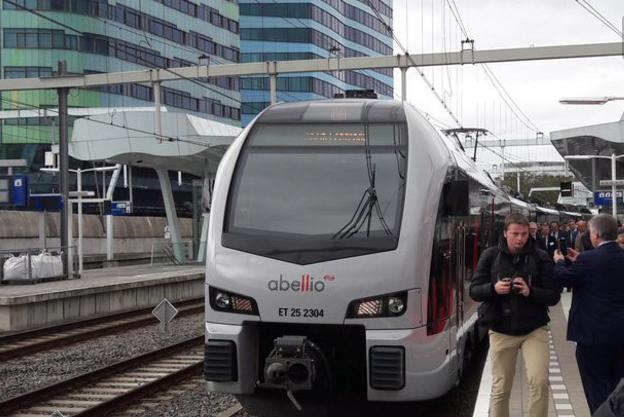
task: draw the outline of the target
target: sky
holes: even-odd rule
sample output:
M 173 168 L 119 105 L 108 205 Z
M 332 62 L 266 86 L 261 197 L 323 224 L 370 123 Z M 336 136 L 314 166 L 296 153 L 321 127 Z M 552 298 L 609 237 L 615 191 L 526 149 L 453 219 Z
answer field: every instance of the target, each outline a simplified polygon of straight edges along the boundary
M 557 101 L 563 97 L 624 96 L 624 57 L 609 57 L 489 64 L 489 68 L 525 115 L 528 121 L 516 110 L 517 118 L 496 92 L 482 67 L 470 65 L 424 69 L 425 76 L 463 125 L 490 129 L 497 137 L 512 138 L 534 138 L 538 129 L 548 137 L 551 131 L 587 125 L 612 122 L 620 119 L 624 110 L 624 101 L 615 101 L 599 106 L 562 105 Z M 467 32 L 474 41 L 474 48 L 480 50 L 523 47 L 612 42 L 622 42 L 620 37 L 579 5 L 578 1 L 595 8 L 621 31 L 624 14 L 624 0 L 618 0 L 454 0 Z M 453 0 L 394 0 L 394 34 L 410 53 L 457 51 L 461 49 L 460 39 L 464 38 L 448 6 Z M 432 117 L 432 121 L 439 126 L 457 127 L 452 119 L 415 69 L 408 71 L 408 100 L 418 108 Z M 400 94 L 400 74 L 395 70 L 395 92 Z M 395 53 L 403 52 L 395 44 Z

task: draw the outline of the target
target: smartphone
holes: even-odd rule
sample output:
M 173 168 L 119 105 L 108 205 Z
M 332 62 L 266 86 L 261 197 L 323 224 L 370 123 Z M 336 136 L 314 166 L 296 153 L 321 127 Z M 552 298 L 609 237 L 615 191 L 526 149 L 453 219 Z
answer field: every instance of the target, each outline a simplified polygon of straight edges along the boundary
M 561 252 L 564 256 L 567 255 L 568 250 L 567 245 L 567 241 L 565 237 L 560 237 L 559 240 L 559 248 Z

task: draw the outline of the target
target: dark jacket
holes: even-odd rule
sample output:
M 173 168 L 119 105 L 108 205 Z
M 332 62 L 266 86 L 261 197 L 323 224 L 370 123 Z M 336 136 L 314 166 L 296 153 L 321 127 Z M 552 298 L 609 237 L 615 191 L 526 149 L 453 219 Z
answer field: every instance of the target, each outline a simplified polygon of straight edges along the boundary
M 530 239 L 522 250 L 520 254 L 514 256 L 509 251 L 506 240 L 502 239 L 498 247 L 491 247 L 484 251 L 479 260 L 477 268 L 470 286 L 470 296 L 476 301 L 484 302 L 493 319 L 491 325 L 492 330 L 501 333 L 512 335 L 520 335 L 527 334 L 549 322 L 548 306 L 557 304 L 560 298 L 559 289 L 553 277 L 553 263 L 548 257 L 547 253 L 534 247 L 533 243 Z M 499 278 L 522 276 L 527 282 L 530 288 L 530 294 L 527 298 L 519 294 L 510 294 L 500 295 L 495 292 L 494 285 Z
M 593 250 L 583 252 L 578 256 L 577 261 L 567 266 L 562 262 L 555 265 L 555 278 L 563 285 L 573 288 L 572 303 L 569 317 L 567 339 L 578 343 L 587 344 L 624 344 L 624 251 L 619 246 L 617 242 L 608 242 Z
M 574 249 L 574 245 L 576 241 L 576 238 L 580 235 L 580 231 L 578 229 L 574 230 L 568 230 L 565 234 L 566 239 L 568 247 L 570 247 Z
M 604 403 L 593 413 L 592 417 L 624 417 L 624 378 L 622 378 L 619 384 Z
M 548 256 L 551 260 L 556 249 L 558 249 L 559 242 L 555 236 L 550 233 L 547 237 L 542 236 L 537 240 L 538 248 L 546 252 L 547 252 Z
M 591 240 L 588 230 L 577 236 L 577 240 L 575 242 L 575 249 L 577 252 L 581 252 L 594 249 Z

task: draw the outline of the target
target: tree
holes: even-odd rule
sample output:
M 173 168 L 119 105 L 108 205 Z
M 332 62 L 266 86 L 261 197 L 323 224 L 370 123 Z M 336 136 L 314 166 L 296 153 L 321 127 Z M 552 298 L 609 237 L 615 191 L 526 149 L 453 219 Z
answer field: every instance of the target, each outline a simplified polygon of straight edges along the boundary
M 531 174 L 526 172 L 520 172 L 520 191 L 527 199 L 531 188 L 544 187 L 559 187 L 561 182 L 566 181 L 573 181 L 575 178 L 568 176 L 542 175 Z M 558 191 L 543 191 L 541 192 L 534 192 L 531 196 L 543 201 L 548 202 L 553 204 L 557 202 L 560 192 Z M 517 177 L 518 173 L 507 173 L 503 184 L 517 191 Z

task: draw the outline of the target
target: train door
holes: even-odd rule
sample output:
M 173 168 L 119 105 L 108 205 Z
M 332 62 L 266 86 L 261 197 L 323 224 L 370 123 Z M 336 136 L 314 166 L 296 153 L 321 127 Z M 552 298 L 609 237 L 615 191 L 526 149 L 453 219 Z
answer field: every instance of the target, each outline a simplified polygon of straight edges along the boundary
M 455 309 L 457 317 L 457 322 L 458 328 L 461 327 L 464 321 L 464 307 L 463 309 L 465 291 L 464 284 L 466 277 L 466 226 L 462 219 L 456 223 L 455 241 L 456 255 L 454 287 Z

